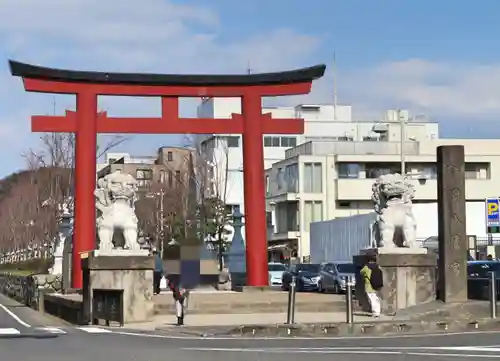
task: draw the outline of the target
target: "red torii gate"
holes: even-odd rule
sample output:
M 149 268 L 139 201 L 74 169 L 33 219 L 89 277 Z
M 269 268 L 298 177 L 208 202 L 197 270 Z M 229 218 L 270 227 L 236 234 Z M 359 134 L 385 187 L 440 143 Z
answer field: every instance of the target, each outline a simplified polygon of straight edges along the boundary
M 287 72 L 243 75 L 179 75 L 95 72 L 54 69 L 9 60 L 11 74 L 22 78 L 26 92 L 76 94 L 76 112 L 67 112 L 65 116 L 32 116 L 32 132 L 76 132 L 75 169 L 75 210 L 74 239 L 72 262 L 72 288 L 82 288 L 82 273 L 79 253 L 95 249 L 96 221 L 94 194 L 96 182 L 96 133 L 139 133 L 242 134 L 243 142 L 247 282 L 248 286 L 268 286 L 264 172 L 263 157 L 263 134 L 302 134 L 304 130 L 304 119 L 273 119 L 270 114 L 262 114 L 262 97 L 306 94 L 310 92 L 312 81 L 323 76 L 327 66 L 321 65 Z M 150 118 L 109 117 L 104 113 L 98 113 L 98 95 L 161 97 L 162 117 Z M 179 118 L 179 97 L 241 97 L 242 114 L 232 114 L 231 119 L 197 118 Z

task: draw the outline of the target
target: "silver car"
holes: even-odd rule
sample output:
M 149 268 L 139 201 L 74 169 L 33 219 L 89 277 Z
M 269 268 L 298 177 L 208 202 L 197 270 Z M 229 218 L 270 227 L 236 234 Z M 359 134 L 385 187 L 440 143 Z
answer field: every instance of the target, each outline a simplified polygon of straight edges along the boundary
M 329 263 L 323 264 L 320 274 L 320 279 L 318 283 L 318 292 L 332 292 L 338 294 L 345 292 L 346 288 L 346 281 L 349 276 L 354 284 L 355 280 L 356 267 L 351 263 L 338 263 Z

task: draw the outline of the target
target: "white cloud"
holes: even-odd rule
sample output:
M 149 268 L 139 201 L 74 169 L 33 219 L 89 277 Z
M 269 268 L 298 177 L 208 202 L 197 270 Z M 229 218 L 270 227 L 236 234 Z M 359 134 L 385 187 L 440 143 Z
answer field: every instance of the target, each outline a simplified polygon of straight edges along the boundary
M 453 117 L 468 118 L 472 117 L 485 120 L 497 118 L 500 114 L 500 64 L 487 65 L 465 64 L 450 62 L 435 62 L 418 59 L 411 59 L 405 61 L 385 63 L 368 69 L 349 73 L 343 80 L 342 89 L 352 102 L 362 104 L 363 108 L 374 109 L 385 107 L 408 107 L 417 112 L 424 112 L 437 117 Z
M 249 38 L 234 39 L 230 41 L 223 40 L 231 29 L 223 29 L 217 12 L 213 8 L 178 4 L 165 0 L 119 0 L 0 0 L 0 52 L 12 59 L 51 67 L 114 71 L 137 71 L 171 73 L 244 73 L 248 63 L 256 71 L 267 71 L 292 68 L 310 64 L 309 56 L 318 48 L 319 42 L 317 38 L 288 29 L 276 29 L 272 31 L 255 33 Z M 16 133 L 29 131 L 29 115 L 52 113 L 53 95 L 25 94 L 20 81 L 9 76 L 6 63 L 0 65 L 0 95 L 5 106 L 0 107 L 0 139 L 4 134 L 1 121 L 15 119 Z M 147 102 L 107 99 L 100 104 L 114 114 L 131 114 L 156 113 L 158 107 Z M 73 106 L 74 101 L 68 97 L 58 97 L 58 111 Z M 18 152 L 33 144 L 17 142 L 10 152 Z M 0 168 L 0 174 L 9 171 Z M 38 136 L 32 135 L 31 140 L 36 140 Z

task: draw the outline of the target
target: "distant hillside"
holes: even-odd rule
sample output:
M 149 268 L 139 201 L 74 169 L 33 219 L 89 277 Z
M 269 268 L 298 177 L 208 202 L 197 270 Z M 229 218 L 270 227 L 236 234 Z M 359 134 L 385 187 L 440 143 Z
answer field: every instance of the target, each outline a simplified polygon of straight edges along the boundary
M 53 168 L 41 168 L 34 170 L 26 170 L 14 173 L 0 180 L 0 249 L 8 250 L 16 246 L 25 246 L 31 243 L 34 244 L 43 243 L 48 239 L 52 238 L 57 230 L 56 206 L 65 195 L 69 195 L 72 189 L 71 178 L 72 173 L 70 169 Z

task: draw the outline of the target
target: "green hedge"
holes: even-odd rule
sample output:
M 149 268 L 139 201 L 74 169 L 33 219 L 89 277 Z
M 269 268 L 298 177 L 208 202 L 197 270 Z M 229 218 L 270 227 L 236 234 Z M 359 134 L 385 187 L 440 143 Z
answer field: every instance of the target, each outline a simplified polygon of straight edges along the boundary
M 35 274 L 47 274 L 49 269 L 53 264 L 53 259 L 33 259 L 16 263 L 8 264 L 0 264 L 0 272 L 6 272 Z

